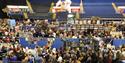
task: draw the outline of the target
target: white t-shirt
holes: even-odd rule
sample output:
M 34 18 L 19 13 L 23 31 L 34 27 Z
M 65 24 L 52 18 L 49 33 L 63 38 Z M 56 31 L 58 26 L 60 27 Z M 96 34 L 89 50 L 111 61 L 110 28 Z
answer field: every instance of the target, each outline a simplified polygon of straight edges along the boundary
M 125 52 L 124 50 L 121 54 L 125 57 Z
M 62 62 L 62 58 L 63 57 L 59 56 L 57 61 L 60 62 Z

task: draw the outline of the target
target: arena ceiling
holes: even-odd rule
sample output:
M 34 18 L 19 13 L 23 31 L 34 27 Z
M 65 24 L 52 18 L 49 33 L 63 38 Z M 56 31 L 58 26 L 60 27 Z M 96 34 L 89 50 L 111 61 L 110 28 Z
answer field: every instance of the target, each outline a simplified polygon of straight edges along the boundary
M 120 17 L 118 16 L 123 17 L 120 15 L 116 14 L 114 9 L 111 7 L 111 3 L 113 2 L 117 4 L 118 5 L 125 5 L 125 0 L 83 0 L 84 5 L 86 13 L 82 16 L 85 17 L 95 16 L 108 17 Z M 33 10 L 34 8 L 36 12 L 39 12 L 36 14 L 40 14 L 41 12 L 41 15 L 45 15 L 46 12 L 46 16 L 47 14 L 47 13 L 52 2 L 56 2 L 55 3 L 59 0 L 28 0 L 30 1 L 33 8 Z M 0 14 L 2 15 L 6 15 L 4 14 L 3 13 L 1 9 L 5 7 L 7 5 L 26 5 L 26 0 L 0 0 Z M 76 5 L 79 5 L 80 1 L 81 0 L 72 0 L 72 3 Z M 35 7 L 39 8 L 41 9 L 36 9 Z M 101 6 L 100 4 L 101 2 Z M 42 14 L 43 12 L 44 14 Z

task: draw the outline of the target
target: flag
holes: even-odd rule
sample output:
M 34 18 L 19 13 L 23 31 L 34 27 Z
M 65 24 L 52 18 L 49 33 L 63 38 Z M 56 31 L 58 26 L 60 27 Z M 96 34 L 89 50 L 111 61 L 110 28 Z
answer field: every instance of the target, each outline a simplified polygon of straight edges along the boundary
M 75 16 L 76 19 L 80 19 L 80 16 L 78 12 L 77 12 Z
M 56 13 L 53 13 L 52 18 L 52 19 L 56 19 Z
M 112 5 L 114 9 L 116 12 L 117 13 L 119 13 L 118 9 L 115 3 L 112 3 Z
M 25 12 L 23 12 L 24 18 L 27 19 L 28 18 L 28 14 Z
M 54 2 L 52 2 L 50 7 L 49 12 L 52 13 L 52 10 L 54 6 Z
M 29 1 L 30 0 L 26 0 L 26 2 L 31 12 L 32 14 L 33 12 L 33 10 L 31 5 Z
M 81 0 L 80 5 L 80 13 L 84 13 L 83 3 L 82 0 Z
M 53 13 L 52 11 L 54 6 L 54 2 L 52 2 L 50 7 L 49 11 L 51 15 L 52 20 L 53 19 L 56 19 L 56 13 Z

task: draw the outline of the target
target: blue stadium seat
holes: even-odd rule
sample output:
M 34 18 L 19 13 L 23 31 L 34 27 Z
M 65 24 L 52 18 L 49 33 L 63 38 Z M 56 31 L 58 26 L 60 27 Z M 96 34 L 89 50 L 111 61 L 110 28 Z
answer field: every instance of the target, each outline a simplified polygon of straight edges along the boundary
M 55 38 L 55 40 L 52 46 L 52 48 L 54 48 L 58 49 L 62 47 L 64 43 L 63 43 L 62 39 L 59 38 Z
M 46 45 L 47 44 L 47 40 L 45 39 L 38 41 L 37 44 L 38 46 L 42 46 L 41 47 Z
M 21 38 L 23 37 L 19 38 L 19 43 L 24 47 L 30 46 L 29 45 L 28 41 L 25 40 L 25 38 Z
M 68 42 L 79 42 L 79 39 L 77 38 L 70 38 L 66 39 Z

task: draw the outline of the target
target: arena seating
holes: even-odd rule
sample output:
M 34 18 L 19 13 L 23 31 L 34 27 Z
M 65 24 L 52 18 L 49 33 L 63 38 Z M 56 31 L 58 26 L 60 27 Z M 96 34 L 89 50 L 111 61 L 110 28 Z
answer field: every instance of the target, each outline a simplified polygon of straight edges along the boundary
M 77 12 L 69 13 L 68 12 L 65 8 L 63 10 L 63 4 L 61 8 L 62 8 L 61 11 L 57 12 L 55 16 L 51 10 L 50 6 L 52 2 L 56 3 L 57 0 L 34 0 L 30 0 L 31 4 L 29 7 L 33 6 L 33 12 L 23 12 L 22 15 L 26 14 L 30 17 L 28 17 L 24 19 L 21 18 L 17 19 L 11 19 L 11 15 L 10 18 L 0 19 L 0 63 L 125 63 L 125 21 L 124 16 L 122 13 L 118 13 L 115 8 L 115 4 L 119 6 L 123 6 L 125 4 L 125 0 L 83 0 L 83 5 L 85 13 L 81 14 Z M 82 0 L 76 0 L 72 0 L 73 3 L 72 6 L 77 6 L 80 10 L 83 6 L 79 6 L 80 1 L 82 2 Z M 67 2 L 63 2 L 64 6 Z M 52 18 L 56 16 L 56 17 L 57 18 L 53 19 Z M 72 21 L 74 23 L 68 23 Z M 50 8 L 50 13 L 49 11 Z
M 46 45 L 47 44 L 47 40 L 45 39 L 38 41 L 37 44 L 38 46 L 42 46 L 41 47 Z
M 63 47 L 63 42 L 60 38 L 56 38 L 53 44 L 52 43 L 52 48 L 55 48 L 60 49 L 58 48 Z
M 24 39 L 26 38 L 19 38 L 19 43 L 24 47 L 30 46 L 29 45 L 29 43 Z
M 20 38 L 20 44 L 25 47 L 29 46 L 27 47 L 34 49 L 37 45 L 42 47 L 46 45 L 48 43 L 45 41 L 48 41 L 44 39 L 37 42 L 37 44 L 29 44 L 24 38 Z M 63 47 L 64 41 L 63 40 L 59 38 L 55 38 L 55 40 L 52 45 L 51 47 L 54 48 L 61 49 L 59 48 Z M 113 41 L 113 45 L 117 47 L 122 46 L 120 45 L 125 44 L 125 40 L 123 39 L 114 39 Z M 80 40 L 79 39 L 69 38 L 70 39 L 65 39 L 66 42 L 80 42 Z

